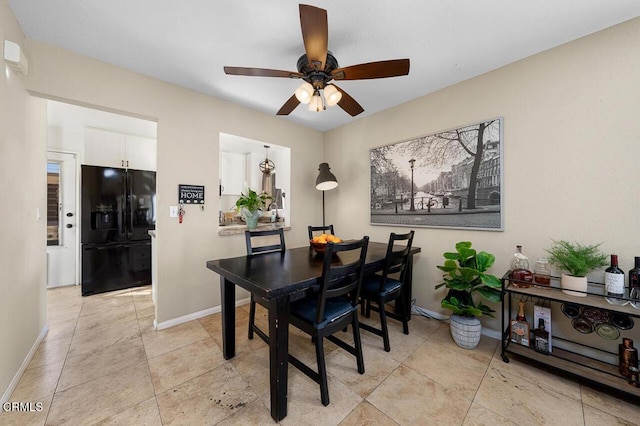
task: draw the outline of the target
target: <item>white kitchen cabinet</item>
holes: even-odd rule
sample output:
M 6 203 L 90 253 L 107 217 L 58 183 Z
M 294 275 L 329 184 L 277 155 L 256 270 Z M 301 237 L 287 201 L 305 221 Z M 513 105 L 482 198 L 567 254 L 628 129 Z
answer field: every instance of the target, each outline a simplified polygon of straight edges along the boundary
M 247 180 L 246 171 L 246 164 L 247 160 L 246 155 L 242 154 L 221 151 L 220 154 L 220 175 L 221 195 L 241 195 L 242 192 L 246 192 L 246 184 Z
M 154 139 L 145 138 L 97 129 L 85 128 L 84 149 L 84 164 L 107 167 L 126 168 L 156 171 L 157 167 L 156 154 L 157 145 Z

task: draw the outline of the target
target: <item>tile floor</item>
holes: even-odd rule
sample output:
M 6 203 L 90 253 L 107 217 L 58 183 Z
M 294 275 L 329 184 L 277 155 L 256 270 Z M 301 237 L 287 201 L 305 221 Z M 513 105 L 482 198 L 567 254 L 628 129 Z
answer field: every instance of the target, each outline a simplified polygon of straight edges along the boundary
M 268 349 L 257 336 L 252 342 L 246 339 L 247 306 L 237 310 L 237 356 L 226 362 L 221 353 L 220 313 L 159 331 L 152 330 L 153 308 L 149 287 L 145 287 L 82 298 L 79 286 L 48 290 L 48 319 L 50 329 L 10 399 L 19 402 L 41 402 L 42 411 L 0 413 L 0 425 L 56 425 L 60 424 L 141 425 L 181 424 L 188 425 L 233 425 L 274 424 L 269 413 Z M 410 323 L 410 335 L 403 335 L 399 324 L 392 320 L 391 353 L 383 352 L 381 338 L 362 332 L 366 370 L 364 375 L 357 374 L 353 357 L 330 343 L 326 346 L 331 404 L 327 408 L 321 405 L 318 386 L 294 368 L 289 368 L 289 414 L 281 423 L 285 425 L 564 425 L 624 425 L 640 423 L 640 406 L 629 404 L 590 388 L 513 360 L 507 365 L 500 360 L 498 341 L 483 337 L 479 347 L 471 351 L 458 348 L 451 340 L 447 324 L 415 315 Z M 308 337 L 292 328 L 289 350 L 314 366 L 314 351 Z M 259 310 L 258 324 L 266 327 L 266 313 Z

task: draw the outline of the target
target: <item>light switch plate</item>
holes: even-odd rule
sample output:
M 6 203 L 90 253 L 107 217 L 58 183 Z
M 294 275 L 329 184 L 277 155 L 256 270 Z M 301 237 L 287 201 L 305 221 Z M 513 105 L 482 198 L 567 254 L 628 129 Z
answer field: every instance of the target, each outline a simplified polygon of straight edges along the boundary
M 169 216 L 172 218 L 174 218 L 178 217 L 178 207 L 176 206 L 170 206 L 169 212 Z

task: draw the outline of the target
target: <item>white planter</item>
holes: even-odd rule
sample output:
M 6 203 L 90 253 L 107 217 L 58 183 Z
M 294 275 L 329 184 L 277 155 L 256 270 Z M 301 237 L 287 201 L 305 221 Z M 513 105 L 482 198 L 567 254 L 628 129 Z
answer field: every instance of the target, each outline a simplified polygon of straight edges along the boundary
M 467 349 L 474 349 L 479 344 L 482 326 L 479 318 L 474 317 L 470 318 L 457 315 L 452 315 L 450 318 L 450 329 L 452 337 L 456 344 L 461 347 Z
M 566 294 L 574 296 L 583 297 L 587 295 L 587 277 L 580 277 L 564 274 L 562 274 L 561 283 L 562 291 Z

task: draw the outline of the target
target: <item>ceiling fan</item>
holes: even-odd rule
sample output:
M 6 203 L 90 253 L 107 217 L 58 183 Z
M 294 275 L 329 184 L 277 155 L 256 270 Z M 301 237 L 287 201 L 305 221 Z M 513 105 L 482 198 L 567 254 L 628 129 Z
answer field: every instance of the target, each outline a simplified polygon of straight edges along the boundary
M 337 60 L 328 49 L 328 35 L 327 12 L 323 9 L 308 5 L 300 4 L 299 7 L 302 36 L 306 52 L 297 61 L 298 72 L 258 68 L 233 67 L 225 66 L 224 71 L 229 75 L 273 77 L 298 78 L 304 81 L 278 111 L 276 115 L 289 115 L 300 103 L 309 104 L 309 110 L 316 111 L 322 111 L 328 106 L 337 105 L 352 116 L 356 116 L 364 111 L 361 105 L 346 92 L 334 84 L 329 84 L 333 80 L 354 80 L 383 78 L 408 75 L 410 63 L 409 59 L 401 59 L 381 61 L 366 63 L 344 67 L 339 67 Z

